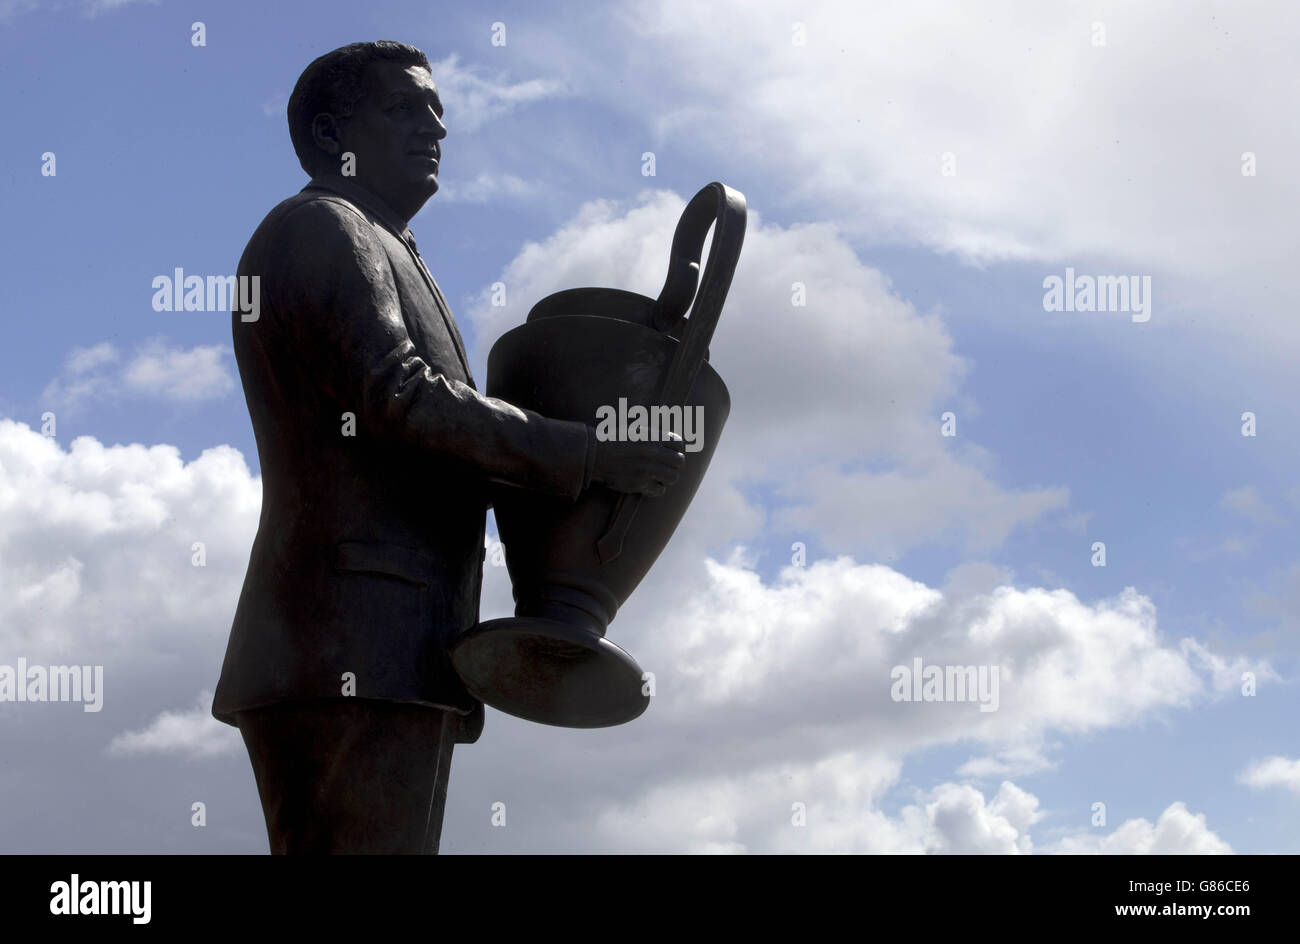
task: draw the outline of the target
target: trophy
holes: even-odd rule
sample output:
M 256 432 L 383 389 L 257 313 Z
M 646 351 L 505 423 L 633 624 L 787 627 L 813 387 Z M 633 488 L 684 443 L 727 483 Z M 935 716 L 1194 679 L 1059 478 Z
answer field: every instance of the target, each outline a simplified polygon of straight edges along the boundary
M 486 394 L 553 418 L 579 421 L 629 439 L 661 439 L 671 430 L 686 439 L 685 463 L 676 482 L 657 498 L 619 493 L 597 484 L 572 501 L 505 486 L 495 487 L 492 496 L 516 605 L 515 616 L 479 623 L 459 639 L 450 652 L 453 664 L 469 691 L 490 706 L 531 721 L 569 727 L 604 727 L 631 721 L 649 705 L 642 669 L 630 654 L 605 637 L 606 629 L 668 543 L 705 475 L 729 412 L 730 398 L 725 384 L 708 362 L 708 349 L 738 261 L 747 222 L 744 195 L 716 181 L 701 189 L 688 203 L 674 231 L 667 277 L 658 299 L 610 288 L 575 288 L 550 295 L 531 308 L 525 323 L 501 336 L 489 354 Z M 709 227 L 715 229 L 701 280 L 699 266 Z

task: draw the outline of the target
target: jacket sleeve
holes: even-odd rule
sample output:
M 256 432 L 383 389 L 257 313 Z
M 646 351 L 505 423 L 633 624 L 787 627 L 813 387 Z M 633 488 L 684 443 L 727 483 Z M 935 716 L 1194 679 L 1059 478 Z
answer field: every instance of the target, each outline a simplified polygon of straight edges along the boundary
M 583 423 L 552 419 L 481 394 L 468 385 L 437 372 L 417 354 L 405 324 L 388 258 L 367 219 L 331 201 L 310 201 L 291 209 L 273 234 L 274 262 L 262 276 L 273 319 L 263 330 L 284 330 L 289 351 L 296 352 L 332 399 L 354 413 L 363 435 L 397 439 L 434 455 L 454 457 L 474 467 L 491 481 L 576 498 L 588 482 L 595 446 L 591 429 Z

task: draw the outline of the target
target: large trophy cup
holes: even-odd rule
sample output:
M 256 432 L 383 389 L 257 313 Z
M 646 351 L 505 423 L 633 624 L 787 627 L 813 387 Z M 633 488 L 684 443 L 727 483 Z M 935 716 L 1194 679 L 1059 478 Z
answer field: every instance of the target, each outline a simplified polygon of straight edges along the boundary
M 490 350 L 486 393 L 549 417 L 596 424 L 600 410 L 662 407 L 703 417 L 699 451 L 688 451 L 678 481 L 660 497 L 628 496 L 595 484 L 573 502 L 508 487 L 495 488 L 492 499 L 516 602 L 516 616 L 479 623 L 452 648 L 452 662 L 469 690 L 489 706 L 532 721 L 570 727 L 603 727 L 631 721 L 648 707 L 642 669 L 631 655 L 604 637 L 606 628 L 667 545 L 706 472 L 729 411 L 730 397 L 722 379 L 707 362 L 708 348 L 737 264 L 747 221 L 744 195 L 715 181 L 698 192 L 686 206 L 674 233 L 667 277 L 658 299 L 609 288 L 576 288 L 550 295 L 532 307 L 524 324 L 504 334 Z M 710 225 L 715 229 L 701 281 L 698 267 Z

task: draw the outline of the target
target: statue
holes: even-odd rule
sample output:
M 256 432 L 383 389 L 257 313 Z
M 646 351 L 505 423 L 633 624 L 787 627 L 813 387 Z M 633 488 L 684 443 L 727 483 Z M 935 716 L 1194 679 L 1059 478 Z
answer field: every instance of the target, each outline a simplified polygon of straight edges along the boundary
M 273 853 L 437 853 L 453 746 L 476 741 L 483 726 L 483 703 L 463 684 L 448 656 L 453 643 L 477 624 L 487 509 L 499 485 L 570 503 L 594 486 L 648 499 L 663 495 L 686 463 L 683 443 L 601 440 L 590 422 L 550 417 L 477 392 L 454 318 L 408 229 L 408 222 L 435 192 L 444 137 L 443 108 L 424 53 L 403 43 L 379 42 L 347 45 L 312 61 L 299 79 L 287 105 L 291 141 L 311 183 L 274 208 L 256 229 L 239 263 L 239 276 L 260 276 L 260 306 L 255 320 L 232 313 L 235 354 L 256 439 L 263 485 L 262 510 L 212 709 L 215 718 L 238 726 L 250 756 Z

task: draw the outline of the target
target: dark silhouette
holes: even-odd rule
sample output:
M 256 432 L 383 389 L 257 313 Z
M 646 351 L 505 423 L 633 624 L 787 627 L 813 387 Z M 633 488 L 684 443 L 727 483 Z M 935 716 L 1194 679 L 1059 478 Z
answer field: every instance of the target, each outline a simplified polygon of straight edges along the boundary
M 263 486 L 261 517 L 213 705 L 213 716 L 239 727 L 252 761 L 273 853 L 437 852 L 452 746 L 475 741 L 483 727 L 483 704 L 468 693 L 450 664 L 447 648 L 477 623 L 490 483 L 500 483 L 572 501 L 593 482 L 633 494 L 661 495 L 685 462 L 680 450 L 658 443 L 599 442 L 587 422 L 554 420 L 477 393 L 455 321 L 406 224 L 437 189 L 444 112 L 424 53 L 403 43 L 381 42 L 348 45 L 311 62 L 298 81 L 287 107 L 292 144 L 312 182 L 271 211 L 254 233 L 239 263 L 239 276 L 260 276 L 260 311 L 255 321 L 232 315 L 235 352 L 257 443 Z

